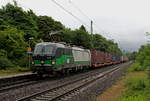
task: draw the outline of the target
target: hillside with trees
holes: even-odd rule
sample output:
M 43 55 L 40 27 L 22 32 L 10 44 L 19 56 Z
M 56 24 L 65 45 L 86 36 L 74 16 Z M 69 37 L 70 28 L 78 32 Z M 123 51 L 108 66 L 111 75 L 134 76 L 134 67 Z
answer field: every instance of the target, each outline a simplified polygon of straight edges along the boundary
M 15 1 L 13 5 L 9 3 L 8 4 L 0 8 L 0 65 L 1 63 L 0 68 L 1 69 L 13 68 L 17 66 L 22 67 L 28 67 L 28 55 L 26 52 L 29 45 L 29 38 L 33 36 L 33 40 L 30 41 L 32 50 L 33 50 L 35 45 L 40 42 L 49 42 L 53 41 L 50 39 L 52 39 L 49 34 L 52 31 L 61 31 L 60 33 L 53 36 L 54 38 L 55 36 L 55 41 L 62 41 L 67 43 L 71 45 L 83 46 L 84 48 L 91 49 L 95 49 L 110 53 L 115 54 L 121 55 L 122 54 L 120 49 L 118 48 L 118 44 L 116 43 L 112 40 L 108 40 L 101 35 L 97 33 L 93 34 L 94 35 L 89 34 L 89 33 L 83 25 L 77 29 L 73 30 L 69 28 L 66 28 L 61 22 L 57 21 L 55 21 L 52 17 L 46 16 L 39 16 L 37 15 L 31 10 L 26 11 L 19 7 Z

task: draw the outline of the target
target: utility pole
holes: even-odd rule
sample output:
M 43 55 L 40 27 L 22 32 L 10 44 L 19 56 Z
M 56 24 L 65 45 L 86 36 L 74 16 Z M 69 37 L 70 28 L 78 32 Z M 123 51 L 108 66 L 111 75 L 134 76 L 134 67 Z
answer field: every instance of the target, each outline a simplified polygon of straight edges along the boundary
M 91 43 L 93 44 L 93 21 L 91 19 Z M 92 45 L 92 46 L 93 46 L 94 45 Z
M 93 33 L 93 21 L 91 19 L 91 36 Z

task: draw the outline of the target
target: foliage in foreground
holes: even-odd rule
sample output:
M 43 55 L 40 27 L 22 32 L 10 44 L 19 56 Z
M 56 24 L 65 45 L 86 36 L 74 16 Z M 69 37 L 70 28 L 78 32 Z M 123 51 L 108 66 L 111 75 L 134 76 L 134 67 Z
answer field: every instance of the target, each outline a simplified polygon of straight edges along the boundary
M 118 101 L 150 101 L 150 44 L 145 45 L 141 46 L 141 48 L 140 48 L 138 53 L 136 53 L 135 63 L 132 64 L 130 68 L 127 69 L 127 72 L 134 73 L 132 72 L 137 72 L 138 74 L 139 75 L 134 75 L 127 78 L 125 84 L 125 85 L 128 89 L 126 90 Z M 148 76 L 142 75 L 139 74 L 141 73 L 137 71 L 142 71 Z
M 134 63 L 135 64 L 132 64 L 130 68 L 127 69 L 127 72 L 142 71 L 146 71 L 148 75 L 148 78 L 150 78 L 150 44 L 145 45 L 141 46 L 141 49 L 140 47 L 138 54 L 137 52 L 136 57 Z
M 136 58 L 136 60 L 139 64 L 142 68 L 143 67 L 144 70 L 147 71 L 149 80 L 150 78 L 150 44 L 145 45 L 141 46 L 141 48 L 139 50 L 138 54 Z
M 137 55 L 137 52 L 133 51 L 135 52 L 132 52 L 126 53 L 126 57 L 127 56 L 129 60 L 135 60 Z
M 25 72 L 31 71 L 30 70 L 30 69 L 26 67 L 21 67 L 17 66 L 17 67 L 5 69 L 4 71 L 4 69 L 0 70 L 0 76 L 5 76 L 9 75 L 14 74 Z
M 146 44 L 148 45 L 141 46 L 141 47 L 137 56 L 136 59 L 139 63 L 140 65 L 147 68 L 147 69 L 150 68 L 150 61 L 149 63 L 150 59 L 150 44 Z
M 134 90 L 138 90 L 136 91 L 140 90 L 144 90 L 146 87 L 146 77 L 143 75 L 138 75 L 134 76 L 131 76 L 126 79 L 125 86 L 127 86 L 129 89 Z
M 138 64 L 140 63 L 136 62 L 134 63 L 129 67 L 131 68 L 127 68 L 127 70 L 125 71 L 130 72 L 143 71 L 146 69 L 140 65 Z
M 127 87 L 127 89 L 117 101 L 149 101 L 150 99 L 150 79 L 149 79 L 147 74 L 145 73 L 147 72 L 135 72 L 135 68 L 136 68 L 137 71 L 137 68 L 135 67 L 139 67 L 139 65 L 140 64 L 136 63 L 134 64 L 130 67 L 129 67 L 128 71 L 130 71 L 129 75 L 130 73 L 131 75 L 125 79 L 125 87 Z M 134 72 L 131 72 L 132 71 Z
M 117 101 L 145 101 L 143 97 L 139 95 L 137 96 L 131 96 L 124 98 L 123 98 Z

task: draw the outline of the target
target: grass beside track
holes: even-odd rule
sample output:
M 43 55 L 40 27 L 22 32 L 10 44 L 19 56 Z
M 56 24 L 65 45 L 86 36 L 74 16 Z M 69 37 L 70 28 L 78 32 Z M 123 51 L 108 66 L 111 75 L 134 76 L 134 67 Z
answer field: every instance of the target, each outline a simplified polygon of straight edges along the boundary
M 111 88 L 109 88 L 102 94 L 98 97 L 97 101 L 150 101 L 150 79 L 149 81 L 148 76 L 146 72 L 144 71 L 143 71 L 142 67 L 140 67 L 139 68 L 138 63 L 135 63 L 131 65 L 126 71 L 125 75 L 124 75 L 118 80 L 116 82 Z
M 10 75 L 19 74 L 25 73 L 30 71 L 30 68 L 24 67 L 18 67 L 14 68 L 11 68 L 3 70 L 0 70 L 0 76 L 6 76 Z

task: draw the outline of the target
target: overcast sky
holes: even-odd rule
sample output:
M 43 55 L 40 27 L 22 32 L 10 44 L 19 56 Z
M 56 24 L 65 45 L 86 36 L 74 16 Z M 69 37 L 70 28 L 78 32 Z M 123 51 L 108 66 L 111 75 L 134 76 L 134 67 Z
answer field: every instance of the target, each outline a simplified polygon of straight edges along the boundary
M 82 20 L 82 23 L 77 20 L 67 13 L 62 9 L 55 4 L 52 0 L 15 0 L 19 3 L 17 4 L 25 9 L 24 10 L 32 9 L 37 15 L 45 15 L 50 16 L 54 19 L 61 22 L 63 24 L 67 27 L 74 29 L 78 28 L 84 23 L 88 31 L 90 31 L 90 19 L 92 19 L 94 23 L 94 33 L 99 33 L 106 37 L 106 38 L 113 39 L 119 44 L 120 48 L 125 49 L 123 50 L 134 51 L 139 49 L 140 45 L 142 45 L 147 43 L 146 32 L 150 32 L 150 0 L 54 0 L 61 5 L 70 12 L 81 20 Z M 12 0 L 0 0 L 0 6 L 5 5 L 9 2 L 12 2 Z

